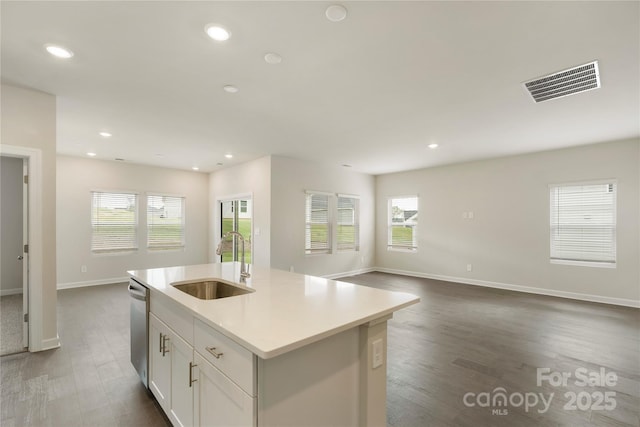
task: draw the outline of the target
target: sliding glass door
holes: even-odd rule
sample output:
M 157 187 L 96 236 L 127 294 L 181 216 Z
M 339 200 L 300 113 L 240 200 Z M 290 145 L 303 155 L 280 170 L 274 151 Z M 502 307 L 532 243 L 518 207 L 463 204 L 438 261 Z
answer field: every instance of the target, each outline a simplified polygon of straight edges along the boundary
M 252 259 L 252 244 L 251 239 L 252 233 L 252 202 L 250 197 L 225 200 L 219 203 L 221 223 L 220 222 L 221 237 L 226 233 L 230 231 L 235 231 L 240 233 L 245 240 L 245 263 L 251 263 Z M 240 261 L 241 257 L 241 244 L 240 239 L 229 236 L 223 245 L 220 257 L 220 262 L 236 261 Z

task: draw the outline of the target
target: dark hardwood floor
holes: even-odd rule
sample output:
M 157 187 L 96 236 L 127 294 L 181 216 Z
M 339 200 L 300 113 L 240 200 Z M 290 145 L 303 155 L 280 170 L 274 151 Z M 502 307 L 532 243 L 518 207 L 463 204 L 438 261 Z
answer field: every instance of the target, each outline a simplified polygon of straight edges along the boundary
M 171 425 L 140 381 L 130 362 L 129 347 L 129 297 L 126 283 L 64 290 L 58 292 L 58 311 L 59 333 L 62 346 L 58 349 L 35 353 L 25 353 L 1 358 L 1 418 L 0 423 L 1 427 L 46 426 L 64 427 L 79 426 L 167 426 Z
M 388 379 L 388 424 L 393 427 L 442 426 L 640 426 L 640 310 L 618 307 L 379 273 L 369 273 L 341 280 L 386 289 L 413 293 L 421 297 L 421 303 L 397 312 L 389 324 Z M 19 426 L 163 426 L 170 425 L 153 399 L 143 387 L 129 361 L 129 299 L 125 283 L 60 291 L 58 295 L 59 332 L 63 347 L 50 351 L 1 357 L 1 426 Z M 479 407 L 485 397 L 494 398 L 499 387 L 518 404 L 518 395 L 533 401 L 533 392 L 547 399 L 553 393 L 549 410 L 541 414 L 544 406 L 541 402 L 527 409 L 516 405 Z M 594 403 L 599 393 L 614 392 L 615 409 L 611 410 L 566 410 L 562 407 L 570 402 L 564 393 L 582 393 L 582 406 Z M 598 373 L 601 368 L 618 376 L 614 386 L 582 387 L 575 385 L 575 371 L 579 368 Z M 537 368 L 549 368 L 551 373 L 572 373 L 566 386 L 552 387 L 547 381 L 539 388 L 536 383 Z M 507 415 L 492 415 L 492 409 L 507 410 Z M 475 407 L 466 406 L 463 399 L 468 392 L 467 403 L 476 403 Z
M 395 427 L 422 426 L 640 426 L 640 310 L 438 281 L 379 273 L 369 273 L 340 280 L 379 288 L 412 293 L 421 297 L 420 303 L 397 312 L 388 324 L 388 424 Z M 580 386 L 583 374 L 600 373 L 601 369 L 617 375 L 617 381 L 609 380 L 610 386 Z M 566 386 L 553 386 L 546 380 L 537 386 L 537 368 L 549 368 L 549 375 L 570 373 Z M 512 401 L 505 406 L 479 406 L 487 396 L 493 400 L 500 386 Z M 547 402 L 553 392 L 549 408 L 546 412 L 540 392 Z M 528 410 L 520 402 L 520 396 L 531 401 Z M 578 397 L 578 404 L 572 406 L 571 395 Z M 492 409 L 502 410 L 503 415 L 492 415 Z M 468 392 L 467 402 L 476 406 L 466 406 L 463 399 Z M 609 391 L 608 406 L 602 399 Z M 533 406 L 535 393 L 539 403 Z

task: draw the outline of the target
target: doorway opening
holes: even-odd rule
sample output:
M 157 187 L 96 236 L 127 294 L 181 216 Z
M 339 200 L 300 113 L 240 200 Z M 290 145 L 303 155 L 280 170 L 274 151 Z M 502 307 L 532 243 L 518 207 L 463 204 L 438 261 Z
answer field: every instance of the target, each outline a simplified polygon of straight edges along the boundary
M 219 202 L 220 222 L 220 239 L 226 233 L 230 231 L 235 231 L 241 234 L 245 240 L 245 261 L 248 265 L 253 263 L 252 250 L 252 203 L 251 196 L 243 196 L 245 197 L 230 198 Z M 237 239 L 228 238 L 222 246 L 219 261 L 221 262 L 240 261 L 241 256 L 240 249 L 240 245 Z
M 29 336 L 28 317 L 29 308 L 28 229 L 28 159 L 2 155 L 0 159 L 0 196 L 0 217 L 1 253 L 0 280 L 0 356 L 28 351 Z

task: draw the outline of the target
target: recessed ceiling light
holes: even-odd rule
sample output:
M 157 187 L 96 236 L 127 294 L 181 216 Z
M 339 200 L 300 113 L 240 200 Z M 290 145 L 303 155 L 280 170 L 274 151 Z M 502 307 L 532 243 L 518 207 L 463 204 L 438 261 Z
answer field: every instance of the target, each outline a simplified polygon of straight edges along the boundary
M 231 154 L 225 154 L 225 158 L 229 159 L 233 158 L 233 155 Z
M 45 49 L 52 55 L 61 58 L 67 59 L 73 57 L 74 55 L 72 51 L 66 48 L 57 45 L 47 44 L 46 46 L 45 44 Z
M 112 136 L 112 134 L 108 132 L 106 132 L 102 131 L 104 132 L 99 132 L 99 135 L 103 137 L 107 138 Z
M 223 88 L 223 90 L 229 93 L 237 93 L 239 90 L 236 86 L 232 85 L 225 85 Z
M 274 64 L 272 65 L 278 64 L 282 62 L 282 58 L 279 54 L 270 52 L 272 53 L 269 53 L 265 54 L 264 59 L 268 64 Z
M 433 144 L 430 144 L 429 143 L 428 148 L 433 149 L 437 148 L 439 145 L 436 143 L 431 143 Z
M 333 22 L 337 22 L 341 21 L 345 19 L 347 15 L 347 10 L 344 6 L 340 5 L 332 5 L 327 8 L 325 13 L 327 18 L 328 19 Z
M 229 39 L 232 34 L 224 28 L 218 25 L 213 24 L 209 24 L 205 27 L 205 31 L 210 38 L 217 41 L 225 41 Z
M 192 170 L 197 171 L 200 169 L 198 168 L 200 167 L 194 166 L 193 165 Z
M 91 157 L 95 157 L 97 154 L 94 152 L 87 152 L 86 155 Z

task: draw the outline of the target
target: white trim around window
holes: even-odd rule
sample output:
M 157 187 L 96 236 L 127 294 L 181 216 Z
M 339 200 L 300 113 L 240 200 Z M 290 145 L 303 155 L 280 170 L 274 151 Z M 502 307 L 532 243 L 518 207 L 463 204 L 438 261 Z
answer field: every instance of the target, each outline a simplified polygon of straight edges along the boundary
M 180 249 L 185 247 L 185 223 L 186 215 L 185 211 L 186 197 L 179 195 L 174 195 L 151 193 L 147 193 L 146 207 L 147 217 L 147 248 L 150 250 L 161 250 Z
M 306 191 L 305 198 L 305 254 L 309 255 L 314 254 L 331 254 L 333 243 L 332 215 L 333 193 Z
M 550 263 L 558 264 L 612 268 L 616 268 L 616 227 L 617 181 L 614 179 L 549 185 L 550 239 Z
M 126 252 L 138 250 L 138 216 L 139 196 L 136 192 L 92 190 L 91 195 L 91 224 L 92 228 L 91 251 L 96 254 Z
M 418 248 L 417 232 L 418 228 L 419 198 L 417 194 L 408 196 L 397 196 L 389 197 L 387 203 L 388 235 L 387 250 L 395 251 L 416 252 Z
M 337 250 L 341 252 L 354 251 L 359 251 L 359 221 L 360 211 L 359 207 L 360 201 L 358 196 L 338 194 L 336 206 L 336 236 Z

